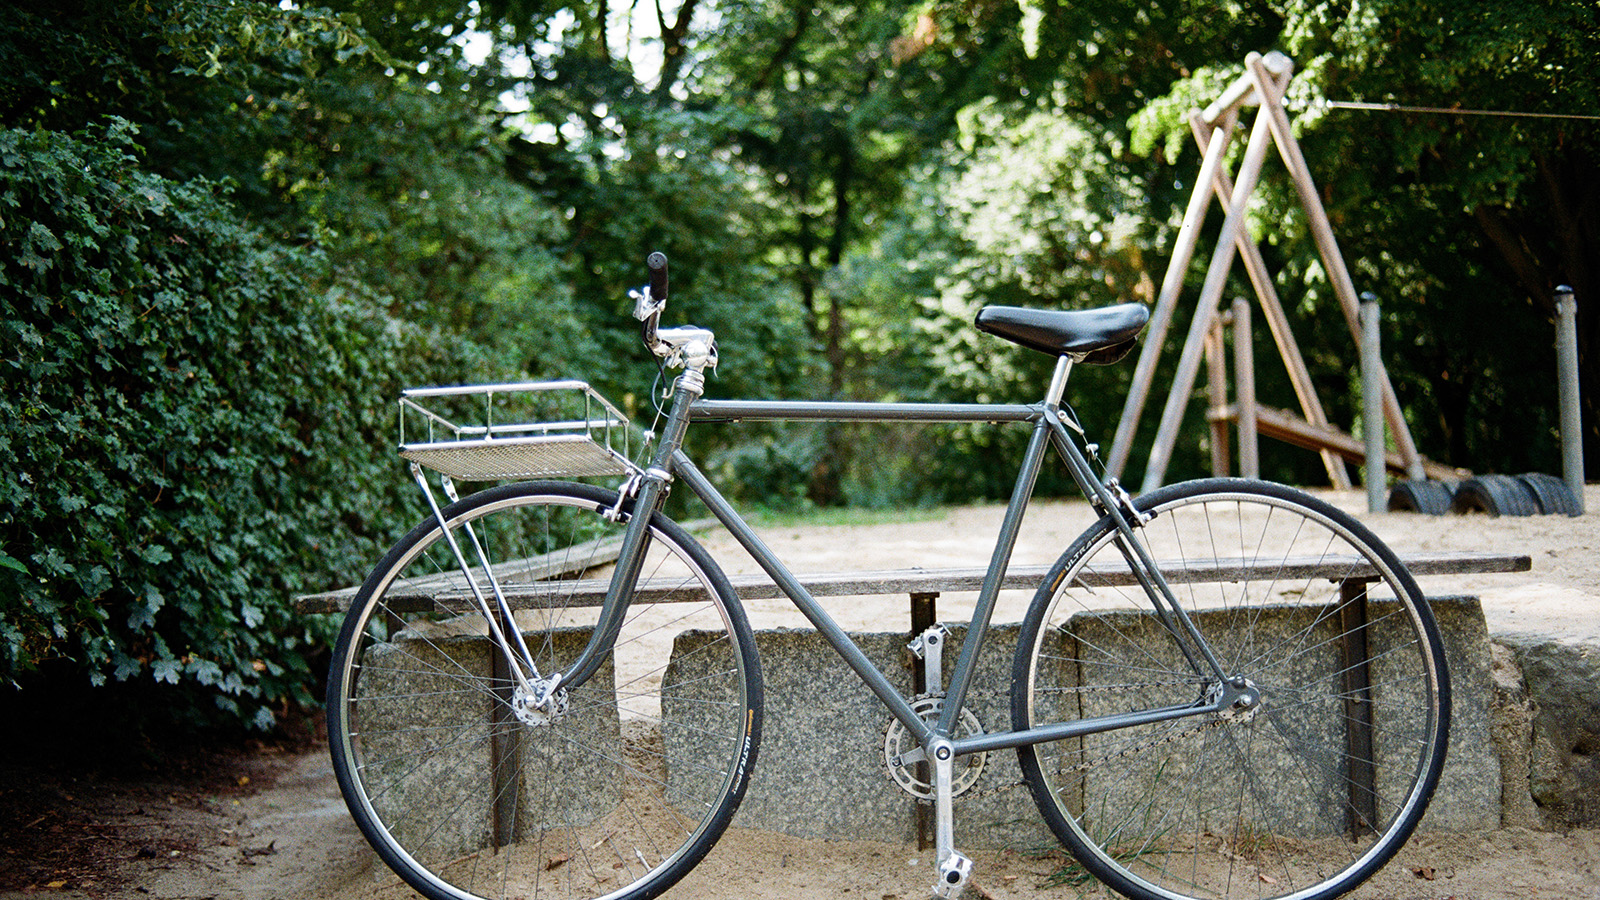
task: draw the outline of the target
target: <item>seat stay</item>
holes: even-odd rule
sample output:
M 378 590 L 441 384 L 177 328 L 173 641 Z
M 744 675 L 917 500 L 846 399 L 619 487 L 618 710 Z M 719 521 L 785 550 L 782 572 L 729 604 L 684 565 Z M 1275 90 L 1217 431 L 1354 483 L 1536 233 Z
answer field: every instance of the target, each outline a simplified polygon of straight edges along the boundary
M 1066 463 L 1079 487 L 1115 524 L 1117 545 L 1157 615 L 1197 675 L 1213 677 L 1219 681 L 1227 681 L 1223 666 L 1173 593 L 1158 565 L 1142 542 L 1137 539 L 1131 515 L 1135 515 L 1127 496 L 1113 482 L 1107 483 L 1095 478 L 1087 460 L 1067 432 L 1066 426 L 1057 418 L 1046 419 L 1057 450 Z

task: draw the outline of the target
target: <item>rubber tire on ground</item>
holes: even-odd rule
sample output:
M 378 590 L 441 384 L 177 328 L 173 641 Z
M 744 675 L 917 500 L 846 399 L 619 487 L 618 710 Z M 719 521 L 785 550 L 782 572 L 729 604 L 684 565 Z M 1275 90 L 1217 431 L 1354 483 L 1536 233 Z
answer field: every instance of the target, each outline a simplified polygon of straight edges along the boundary
M 1130 576 L 1114 522 L 1105 517 L 1079 537 L 1047 574 L 1022 624 L 1012 675 L 1013 729 L 1127 714 L 1140 709 L 1176 710 L 1247 685 L 1261 693 L 1259 706 L 1094 732 L 1018 749 L 1023 776 L 1045 821 L 1086 873 L 1134 900 L 1216 897 L 1328 899 L 1353 889 L 1394 856 L 1422 818 L 1441 773 L 1449 738 L 1450 684 L 1439 628 L 1417 584 L 1390 549 L 1351 516 L 1292 488 L 1257 481 L 1211 479 L 1166 487 L 1136 499 L 1135 508 L 1154 517 L 1135 532 L 1135 544 L 1168 575 L 1172 599 L 1203 634 L 1224 672 L 1220 682 L 1193 646 L 1174 647 L 1173 633 L 1188 634 L 1176 614 L 1153 615 L 1147 595 Z M 1371 709 L 1374 756 L 1353 753 L 1347 723 Z M 1340 571 L 1375 580 L 1365 588 L 1340 585 Z
M 1515 476 L 1536 498 L 1540 513 L 1576 516 L 1580 514 L 1580 507 L 1577 500 L 1564 480 L 1552 475 L 1541 473 L 1530 473 Z
M 330 665 L 327 713 L 333 767 L 352 817 L 384 862 L 412 888 L 432 900 L 655 897 L 693 868 L 724 832 L 747 789 L 760 738 L 763 707 L 760 665 L 748 620 L 722 570 L 687 532 L 657 512 L 651 520 L 650 549 L 641 575 L 663 603 L 633 603 L 597 673 L 559 691 L 559 709 L 516 713 L 514 689 L 476 605 L 434 518 L 425 519 L 388 552 L 354 597 Z M 451 504 L 440 513 L 471 560 L 481 546 L 506 592 L 527 594 L 516 624 L 543 677 L 568 671 L 593 632 L 599 606 L 568 595 L 611 558 L 596 554 L 625 527 L 603 515 L 617 506 L 617 493 L 585 484 L 538 482 L 492 487 Z M 482 566 L 474 564 L 473 579 L 488 592 Z
M 1511 476 L 1492 474 L 1472 477 L 1460 482 L 1451 505 L 1454 513 L 1482 512 L 1494 517 L 1503 516 L 1530 516 L 1540 513 L 1538 501 L 1533 489 L 1524 483 Z
M 1454 486 L 1443 482 L 1427 480 L 1411 480 L 1396 483 L 1389 494 L 1387 507 L 1388 511 L 1406 511 L 1438 516 L 1450 512 L 1454 493 Z

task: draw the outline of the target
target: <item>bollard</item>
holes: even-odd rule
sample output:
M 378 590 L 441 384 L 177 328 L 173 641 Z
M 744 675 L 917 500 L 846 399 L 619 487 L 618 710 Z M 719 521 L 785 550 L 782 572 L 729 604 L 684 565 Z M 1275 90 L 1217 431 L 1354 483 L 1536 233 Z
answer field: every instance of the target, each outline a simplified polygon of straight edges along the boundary
M 1556 288 L 1558 387 L 1563 468 L 1563 478 L 1576 503 L 1577 514 L 1584 513 L 1584 494 L 1583 443 L 1580 398 L 1576 319 L 1576 300 L 1571 286 L 1561 285 Z
M 1381 362 L 1379 325 L 1380 307 L 1375 296 L 1370 293 L 1362 293 L 1359 313 L 1361 328 L 1360 367 L 1362 388 L 1363 428 L 1365 443 L 1365 463 L 1363 481 L 1366 488 L 1369 512 L 1380 512 L 1386 509 L 1385 425 L 1382 406 L 1384 375 Z

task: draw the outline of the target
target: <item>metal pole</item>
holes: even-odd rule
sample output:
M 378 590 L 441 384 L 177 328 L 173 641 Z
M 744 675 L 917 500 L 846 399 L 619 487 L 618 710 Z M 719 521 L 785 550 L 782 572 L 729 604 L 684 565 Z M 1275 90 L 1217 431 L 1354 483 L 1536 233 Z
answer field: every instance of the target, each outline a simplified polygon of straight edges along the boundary
M 1379 324 L 1380 318 L 1380 306 L 1375 296 L 1370 293 L 1362 293 L 1359 311 L 1362 338 L 1360 343 L 1363 414 L 1363 428 L 1365 443 L 1365 457 L 1363 480 L 1366 490 L 1369 512 L 1382 512 L 1386 507 L 1385 489 L 1386 485 L 1385 433 L 1383 400 L 1383 386 L 1385 379 L 1381 361 Z
M 1564 480 L 1575 500 L 1578 514 L 1584 513 L 1584 496 L 1583 443 L 1581 415 L 1575 296 L 1571 286 L 1561 285 L 1556 288 L 1558 382 Z

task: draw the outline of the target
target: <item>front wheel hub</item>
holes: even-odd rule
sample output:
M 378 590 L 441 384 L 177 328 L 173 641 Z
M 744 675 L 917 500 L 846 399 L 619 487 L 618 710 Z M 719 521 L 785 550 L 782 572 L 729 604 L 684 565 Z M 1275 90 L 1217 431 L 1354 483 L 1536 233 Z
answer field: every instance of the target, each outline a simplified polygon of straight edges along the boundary
M 568 694 L 564 688 L 555 688 L 553 679 L 532 681 L 532 690 L 519 686 L 514 690 L 510 705 L 514 715 L 520 722 L 531 727 L 542 727 L 550 725 L 559 720 L 567 712 Z

